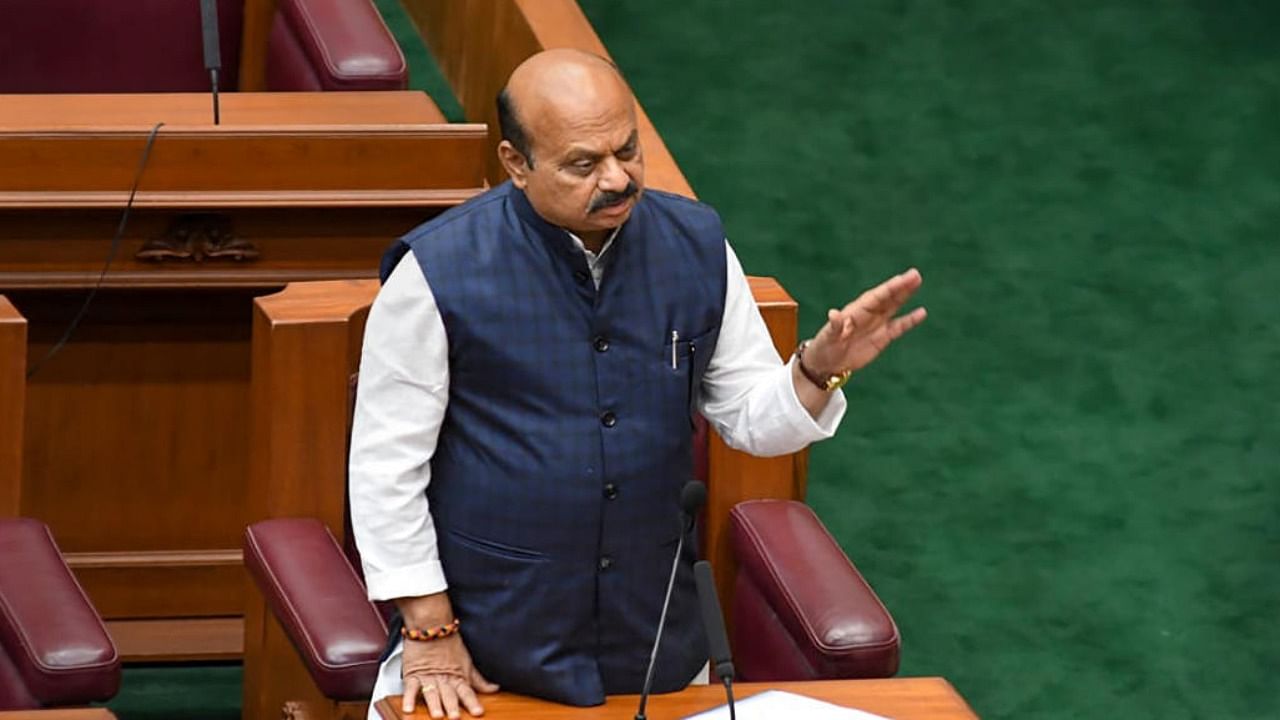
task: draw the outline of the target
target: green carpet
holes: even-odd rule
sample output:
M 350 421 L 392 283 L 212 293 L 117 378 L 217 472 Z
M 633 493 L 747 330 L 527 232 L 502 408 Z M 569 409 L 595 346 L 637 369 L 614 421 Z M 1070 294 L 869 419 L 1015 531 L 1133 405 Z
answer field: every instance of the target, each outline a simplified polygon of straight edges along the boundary
M 135 665 L 126 668 L 120 691 L 112 701 L 106 704 L 120 720 L 233 720 L 240 716 L 242 671 L 239 664 Z
M 1267 373 L 1280 365 L 1273 293 L 1280 275 L 1280 6 L 1270 3 L 1189 1 L 1048 3 L 1020 0 L 631 3 L 584 0 L 584 7 L 701 198 L 717 206 L 749 273 L 776 275 L 802 304 L 802 333 L 816 328 L 821 311 L 908 264 L 922 268 L 931 320 L 850 385 L 851 409 L 839 435 L 812 452 L 810 500 L 895 615 L 904 637 L 902 674 L 948 676 L 984 717 L 1272 717 L 1280 715 L 1280 622 L 1280 384 Z
M 702 199 L 717 206 L 749 273 L 776 275 L 801 303 L 803 333 L 814 330 L 823 310 L 909 264 L 922 268 L 931 320 L 850 384 L 850 411 L 839 436 L 813 450 L 809 498 L 896 617 L 904 638 L 902 675 L 946 675 L 985 718 L 1162 717 L 1280 717 L 1280 689 L 1272 675 L 1280 665 L 1280 383 L 1266 374 L 1280 365 L 1271 293 L 1280 281 L 1280 66 L 1280 6 L 1260 0 L 1046 3 L 1026 0 L 686 1 L 581 2 Z M 117 706 L 126 720 L 142 719 L 151 683 L 170 683 L 169 699 L 235 697 L 235 675 L 220 667 L 210 674 L 171 680 L 130 670 Z M 391 17 L 413 65 L 414 84 L 440 97 L 438 75 L 400 15 Z

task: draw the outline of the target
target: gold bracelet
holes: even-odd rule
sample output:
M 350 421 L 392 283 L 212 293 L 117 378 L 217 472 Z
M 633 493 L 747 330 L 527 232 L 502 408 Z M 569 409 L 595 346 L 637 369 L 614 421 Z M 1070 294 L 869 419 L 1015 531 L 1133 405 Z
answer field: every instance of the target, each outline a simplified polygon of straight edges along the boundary
M 823 376 L 814 373 L 806 367 L 803 361 L 803 353 L 811 341 L 805 340 L 799 344 L 794 353 L 799 370 L 803 376 L 824 392 L 832 392 L 844 386 L 852 376 L 852 370 L 846 370 L 840 373 Z

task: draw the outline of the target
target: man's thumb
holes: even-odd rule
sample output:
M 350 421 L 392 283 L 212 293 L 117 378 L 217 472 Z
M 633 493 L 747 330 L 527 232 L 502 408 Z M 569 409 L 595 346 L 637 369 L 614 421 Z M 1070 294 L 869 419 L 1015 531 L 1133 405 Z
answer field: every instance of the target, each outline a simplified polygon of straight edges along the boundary
M 479 671 L 473 668 L 471 671 L 471 686 L 482 693 L 494 693 L 499 690 L 499 686 L 489 681 L 480 674 Z

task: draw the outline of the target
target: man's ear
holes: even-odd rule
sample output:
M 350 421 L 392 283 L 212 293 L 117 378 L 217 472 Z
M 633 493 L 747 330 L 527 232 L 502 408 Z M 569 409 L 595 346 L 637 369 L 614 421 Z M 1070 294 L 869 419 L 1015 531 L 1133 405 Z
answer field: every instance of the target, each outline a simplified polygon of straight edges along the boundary
M 510 141 L 504 140 L 499 143 L 497 150 L 499 159 L 511 179 L 514 186 L 521 190 L 525 189 L 528 180 L 527 176 L 530 169 L 527 158 L 514 147 Z

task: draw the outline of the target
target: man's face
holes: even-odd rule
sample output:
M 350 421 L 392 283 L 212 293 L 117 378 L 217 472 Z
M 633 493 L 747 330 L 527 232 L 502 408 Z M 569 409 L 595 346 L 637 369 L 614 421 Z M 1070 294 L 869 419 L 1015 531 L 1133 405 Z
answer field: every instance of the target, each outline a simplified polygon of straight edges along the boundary
M 579 112 L 551 111 L 527 121 L 534 164 L 522 163 L 524 172 L 513 173 L 513 182 L 524 191 L 537 212 L 547 221 L 583 236 L 616 228 L 627 220 L 644 186 L 644 169 L 632 101 L 628 93 Z

